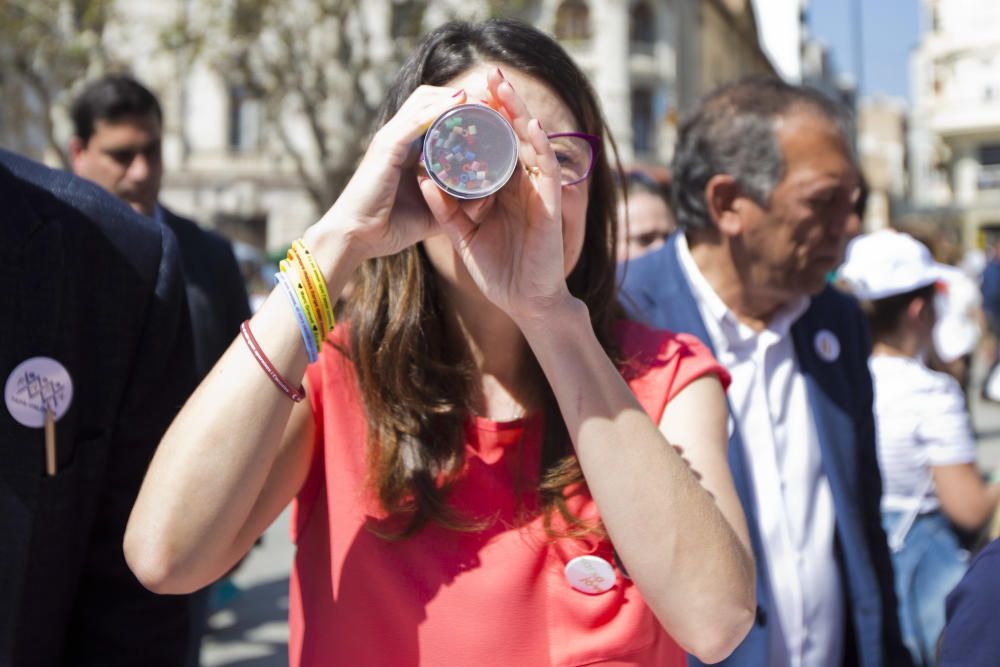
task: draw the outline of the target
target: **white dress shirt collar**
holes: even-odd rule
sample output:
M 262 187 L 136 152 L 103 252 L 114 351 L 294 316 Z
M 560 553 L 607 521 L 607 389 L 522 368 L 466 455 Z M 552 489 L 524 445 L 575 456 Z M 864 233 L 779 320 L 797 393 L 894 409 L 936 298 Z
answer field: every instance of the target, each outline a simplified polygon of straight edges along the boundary
M 834 553 L 834 505 L 830 483 L 823 470 L 821 448 L 809 399 L 807 383 L 799 367 L 790 329 L 808 307 L 810 300 L 804 296 L 783 305 L 760 332 L 739 321 L 710 285 L 692 258 L 684 236 L 678 237 L 677 246 L 681 269 L 689 284 L 718 359 L 729 371 L 733 380 L 727 393 L 732 415 L 731 428 L 739 432 L 763 553 L 755 554 L 767 575 L 768 601 L 768 667 L 841 667 L 843 654 L 845 608 L 840 571 Z
M 692 256 L 684 234 L 679 234 L 677 241 L 678 257 L 683 272 L 699 305 L 719 327 L 718 333 L 721 337 L 719 341 L 715 341 L 716 335 L 712 336 L 714 342 L 724 342 L 727 348 L 738 348 L 756 340 L 761 333 L 739 320 L 706 279 Z M 808 308 L 810 304 L 810 297 L 800 296 L 782 305 L 769 320 L 764 330 L 777 338 L 782 338 L 788 335 L 791 327 Z

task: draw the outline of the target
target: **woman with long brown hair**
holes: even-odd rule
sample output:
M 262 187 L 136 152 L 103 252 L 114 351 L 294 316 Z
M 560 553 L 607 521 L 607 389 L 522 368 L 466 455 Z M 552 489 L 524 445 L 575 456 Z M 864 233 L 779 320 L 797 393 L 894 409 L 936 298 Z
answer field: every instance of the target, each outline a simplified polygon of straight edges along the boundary
M 694 339 L 622 321 L 615 284 L 616 192 L 604 145 L 610 142 L 595 95 L 572 59 L 547 35 L 516 21 L 491 21 L 479 24 L 450 23 L 427 35 L 390 92 L 368 151 L 338 201 L 304 236 L 291 282 L 306 285 L 312 259 L 323 281 L 306 292 L 275 290 L 177 417 L 159 447 L 130 520 L 124 551 L 143 584 L 162 593 L 195 590 L 226 572 L 293 498 L 297 554 L 291 582 L 290 653 L 292 664 L 681 665 L 684 650 L 713 663 L 732 652 L 755 617 L 754 568 L 744 520 L 726 464 L 725 372 Z M 468 102 L 499 110 L 516 133 L 520 166 L 499 192 L 473 201 L 453 198 L 413 164 L 414 144 L 440 114 Z M 322 291 L 337 295 L 353 273 L 356 285 L 341 322 L 324 340 L 315 364 L 301 316 Z M 330 321 L 317 305 L 313 321 Z

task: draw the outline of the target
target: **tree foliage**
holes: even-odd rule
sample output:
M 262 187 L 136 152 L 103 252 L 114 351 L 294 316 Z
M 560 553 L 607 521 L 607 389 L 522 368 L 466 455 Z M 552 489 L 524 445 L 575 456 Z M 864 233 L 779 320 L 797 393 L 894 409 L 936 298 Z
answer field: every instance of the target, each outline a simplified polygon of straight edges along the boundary
M 420 30 L 425 2 L 389 2 L 389 25 L 370 14 L 373 2 L 362 0 L 201 0 L 197 8 L 163 33 L 164 44 L 173 49 L 185 49 L 192 59 L 201 59 L 225 77 L 227 84 L 260 105 L 262 140 L 270 150 L 289 160 L 319 211 L 329 206 L 346 183 L 366 145 L 373 120 L 388 85 Z
M 379 106 L 392 79 L 425 30 L 426 20 L 499 13 L 533 5 L 526 0 L 510 3 L 413 0 L 187 0 L 155 15 L 171 16 L 169 24 L 150 25 L 158 53 L 168 56 L 179 83 L 203 65 L 220 76 L 231 92 L 238 91 L 239 100 L 252 102 L 259 111 L 259 153 L 274 162 L 275 171 L 292 169 L 320 211 L 329 206 L 342 189 L 365 148 Z M 110 43 L 120 38 L 126 0 L 0 0 L 0 128 L 40 127 L 44 145 L 66 166 L 68 162 L 56 121 L 85 82 L 123 65 L 115 59 L 133 52 L 130 44 Z
M 89 77 L 104 72 L 112 63 L 102 43 L 102 33 L 113 13 L 113 0 L 0 0 L 0 90 L 7 124 L 15 127 L 25 127 L 29 116 L 42 128 L 46 147 L 55 154 L 65 167 L 69 165 L 66 150 L 56 138 L 55 118 L 68 102 L 75 86 Z
M 531 22 L 536 19 L 541 5 L 540 0 L 491 0 L 488 4 L 489 15 L 494 18 L 517 18 L 526 21 Z

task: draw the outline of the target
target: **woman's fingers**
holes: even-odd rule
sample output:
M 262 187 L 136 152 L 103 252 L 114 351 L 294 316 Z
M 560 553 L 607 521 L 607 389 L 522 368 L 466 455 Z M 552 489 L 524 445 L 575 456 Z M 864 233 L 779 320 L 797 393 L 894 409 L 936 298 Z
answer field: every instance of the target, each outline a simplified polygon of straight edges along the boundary
M 424 134 L 432 122 L 440 115 L 452 107 L 465 102 L 467 95 L 464 89 L 443 88 L 423 85 L 415 90 L 389 122 L 378 132 L 381 146 L 389 146 L 390 155 L 395 166 L 403 166 L 409 156 L 413 143 Z
M 497 90 L 498 85 L 505 80 L 499 68 L 495 68 L 487 73 L 487 89 L 486 96 L 480 100 L 509 118 L 509 114 L 502 108 L 502 103 L 499 98 Z
M 537 194 L 541 197 L 549 216 L 559 219 L 561 213 L 560 209 L 561 199 L 561 169 L 547 136 L 538 119 L 532 119 L 528 124 L 525 138 L 528 144 L 533 148 L 535 163 L 526 165 Z
M 541 175 L 559 180 L 561 172 L 560 166 L 544 129 L 539 119 L 533 119 L 529 123 L 526 138 L 534 150 L 536 158 L 535 166 L 539 168 Z
M 439 87 L 421 86 L 410 95 L 397 112 L 375 135 L 359 166 L 338 199 L 323 218 L 331 223 L 353 225 L 352 230 L 367 243 L 367 255 L 373 257 L 394 254 L 432 233 L 435 227 L 414 178 L 414 166 L 420 151 L 418 139 L 438 115 L 466 100 L 466 91 Z
M 553 179 L 558 183 L 560 176 L 559 166 L 546 134 L 537 119 L 531 117 L 528 108 L 509 82 L 503 76 L 498 68 L 488 74 L 487 83 L 492 96 L 500 102 L 521 144 L 520 157 L 533 181 L 538 178 Z M 552 208 L 552 193 L 548 192 L 544 197 L 549 210 L 557 210 Z M 548 183 L 544 185 L 547 191 L 552 190 L 552 184 Z M 541 183 L 535 183 L 537 189 Z
M 487 79 L 488 88 L 492 97 L 501 105 L 499 110 L 507 118 L 521 143 L 520 157 L 524 164 L 531 166 L 535 164 L 535 151 L 531 144 L 526 141 L 526 135 L 531 117 L 527 107 L 513 88 L 512 84 L 504 78 L 500 69 L 496 68 L 488 74 Z
M 531 118 L 528 108 L 514 89 L 511 83 L 505 79 L 498 68 L 488 74 L 487 79 L 488 87 L 494 99 L 498 100 L 519 137 L 523 135 Z
M 443 191 L 426 175 L 420 175 L 418 179 L 421 192 L 434 218 L 449 237 L 456 248 L 460 248 L 475 231 L 475 224 L 465 213 L 460 205 L 458 200 L 448 195 Z
M 476 224 L 482 219 L 491 208 L 496 199 L 496 193 L 489 196 L 472 200 L 460 201 L 459 205 L 462 210 L 469 220 Z

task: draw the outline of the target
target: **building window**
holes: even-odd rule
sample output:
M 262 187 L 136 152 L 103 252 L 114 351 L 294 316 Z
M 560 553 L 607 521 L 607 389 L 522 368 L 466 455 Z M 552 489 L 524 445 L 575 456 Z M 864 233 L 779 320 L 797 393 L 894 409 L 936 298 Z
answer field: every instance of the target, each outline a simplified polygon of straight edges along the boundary
M 633 148 L 636 155 L 646 155 L 653 151 L 655 139 L 655 133 L 653 95 L 650 90 L 642 89 L 634 89 L 631 95 L 631 107 L 633 138 Z
M 996 189 L 1000 188 L 1000 144 L 989 144 L 985 145 L 981 145 L 978 150 L 978 160 L 981 166 L 977 181 L 979 189 Z
M 630 14 L 630 42 L 634 45 L 639 45 L 648 47 L 652 47 L 655 43 L 656 39 L 656 19 L 655 14 L 649 2 L 645 0 L 641 0 L 633 5 Z
M 247 89 L 242 86 L 232 86 L 229 91 L 229 128 L 228 144 L 230 149 L 236 152 L 245 152 L 257 150 L 261 144 L 262 122 L 263 111 L 261 101 L 249 95 Z
M 555 35 L 558 40 L 570 42 L 587 40 L 591 37 L 590 16 L 589 6 L 582 0 L 564 0 L 556 10 Z
M 1000 166 L 1000 144 L 986 144 L 980 146 L 978 150 L 978 154 L 980 165 Z

